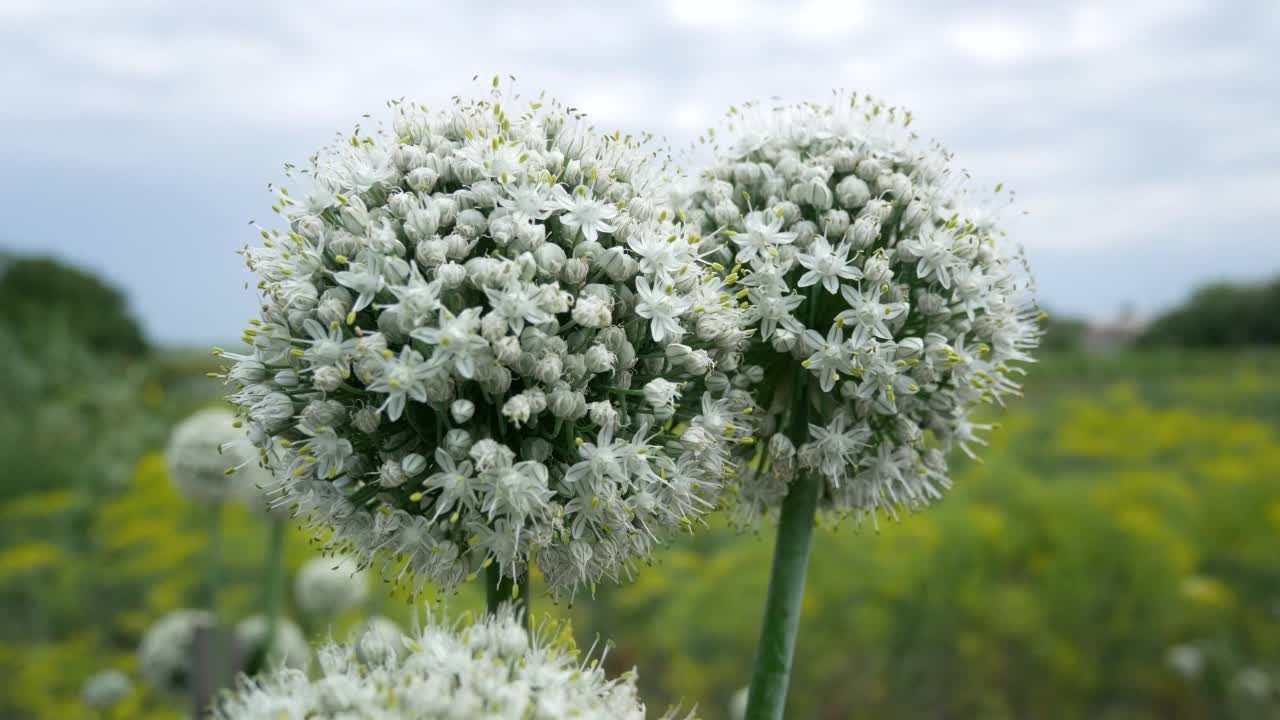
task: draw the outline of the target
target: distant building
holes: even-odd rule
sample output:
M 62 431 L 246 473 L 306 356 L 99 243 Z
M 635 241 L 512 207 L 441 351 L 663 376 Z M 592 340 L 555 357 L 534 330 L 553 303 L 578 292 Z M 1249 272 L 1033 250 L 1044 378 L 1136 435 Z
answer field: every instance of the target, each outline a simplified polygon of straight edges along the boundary
M 1133 311 L 1125 310 L 1114 321 L 1090 322 L 1085 328 L 1083 340 L 1084 349 L 1089 352 L 1100 353 L 1113 352 L 1131 347 L 1147 328 L 1149 322 L 1139 319 Z

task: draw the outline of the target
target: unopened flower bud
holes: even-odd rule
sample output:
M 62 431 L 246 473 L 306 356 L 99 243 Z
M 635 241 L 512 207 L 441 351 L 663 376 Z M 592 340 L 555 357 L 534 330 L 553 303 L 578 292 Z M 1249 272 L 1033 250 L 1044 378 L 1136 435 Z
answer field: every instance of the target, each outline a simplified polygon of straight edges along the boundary
M 769 445 L 769 454 L 770 460 L 776 462 L 789 460 L 795 457 L 796 453 L 795 447 L 791 440 L 785 434 L 777 433 L 770 438 Z
M 566 253 L 559 245 L 548 243 L 540 246 L 532 253 L 539 269 L 547 276 L 556 277 L 564 266 L 567 260 Z
M 858 177 L 869 183 L 873 182 L 886 172 L 886 167 L 883 162 L 875 158 L 866 158 L 859 162 L 855 171 Z
M 608 304 L 595 297 L 583 295 L 579 297 L 573 308 L 572 317 L 579 325 L 592 328 L 602 328 L 608 326 L 612 321 L 612 315 Z
M 456 461 L 460 461 L 466 458 L 472 446 L 472 436 L 468 431 L 458 428 L 448 430 L 445 435 L 443 444 L 448 454 Z
M 707 388 L 715 393 L 722 393 L 730 387 L 730 380 L 723 372 L 717 371 L 713 371 L 707 374 L 705 381 Z
M 862 216 L 857 219 L 848 231 L 847 237 L 855 249 L 862 250 L 871 246 L 878 240 L 880 233 L 880 220 L 873 216 Z
M 498 362 L 509 366 L 514 364 L 520 357 L 522 353 L 519 340 L 515 336 L 504 335 L 492 342 L 491 345 L 494 355 Z
M 424 193 L 431 193 L 435 185 L 439 178 L 439 173 L 433 169 L 428 167 L 421 167 L 410 171 L 406 177 L 406 181 L 409 186 L 416 191 Z
M 829 161 L 836 172 L 843 174 L 852 173 L 855 169 L 860 159 L 860 155 L 856 151 L 851 148 L 843 147 L 838 147 L 830 152 L 829 157 Z
M 604 248 L 598 241 L 586 240 L 575 245 L 572 252 L 573 258 L 594 261 L 598 264 L 598 259 L 604 252 Z
M 469 421 L 473 417 L 475 410 L 475 406 L 472 401 L 465 399 L 457 399 L 450 404 L 450 415 L 454 421 L 459 424 L 463 424 Z
M 634 367 L 636 359 L 636 352 L 634 346 L 629 342 L 624 341 L 619 348 L 616 354 L 617 362 L 616 367 L 623 369 L 630 369 Z
M 364 406 L 352 413 L 352 423 L 356 428 L 362 432 L 370 434 L 376 432 L 381 422 L 381 414 L 376 407 Z
M 831 209 L 822 214 L 822 231 L 827 238 L 842 239 L 850 224 L 850 220 L 849 213 L 843 210 L 837 209 Z
M 332 392 L 338 389 L 344 382 L 341 371 L 332 366 L 323 366 L 316 368 L 313 374 L 312 381 L 316 388 L 323 392 Z
M 699 377 L 707 373 L 716 365 L 707 351 L 699 349 L 690 353 L 685 360 L 684 366 L 688 372 L 694 376 Z
M 616 326 L 613 326 L 602 329 L 596 336 L 596 341 L 615 353 L 619 351 L 624 343 L 627 342 L 625 333 L 622 328 Z
M 921 429 L 918 425 L 902 415 L 896 415 L 894 421 L 894 429 L 895 437 L 900 444 L 907 445 L 917 445 L 923 438 L 923 433 Z
M 435 278 L 439 280 L 442 286 L 450 289 L 460 287 L 464 282 L 466 278 L 466 271 L 464 267 L 456 263 L 451 262 L 447 262 L 437 267 Z
M 273 380 L 275 384 L 285 388 L 293 388 L 298 386 L 299 382 L 298 373 L 292 369 L 280 370 L 274 375 Z
M 389 459 L 383 463 L 379 469 L 378 476 L 379 483 L 382 487 L 389 488 L 394 488 L 404 484 L 407 479 L 400 462 Z
M 491 343 L 495 343 L 507 336 L 508 322 L 506 318 L 494 312 L 490 312 L 483 317 L 480 324 L 480 335 Z
M 895 353 L 895 357 L 900 360 L 908 360 L 920 357 L 924 349 L 924 342 L 922 338 L 918 337 L 908 337 L 898 341 Z
M 574 286 L 581 285 L 585 280 L 589 272 L 589 267 L 587 261 L 583 259 L 574 257 L 565 262 L 560 272 L 560 277 L 567 285 Z
M 410 478 L 417 476 L 426 470 L 427 464 L 426 458 L 420 454 L 416 453 L 411 453 L 403 457 L 400 464 L 405 475 Z
M 597 344 L 588 349 L 584 356 L 587 370 L 592 373 L 602 373 L 614 371 L 617 359 L 616 355 L 605 347 Z
M 273 392 L 266 395 L 249 409 L 249 415 L 251 419 L 262 424 L 270 430 L 276 430 L 282 427 L 290 421 L 294 414 L 294 407 L 292 399 L 280 392 Z
M 563 365 L 559 355 L 553 354 L 546 354 L 537 360 L 533 373 L 535 378 L 540 382 L 549 386 L 554 384 L 560 380 L 563 370 Z
M 318 400 L 310 401 L 304 409 L 302 415 L 303 421 L 312 428 L 329 427 L 336 427 L 344 424 L 347 418 L 347 411 L 343 404 L 334 400 Z
M 586 377 L 587 373 L 586 364 L 584 355 L 577 353 L 565 355 L 563 359 L 564 371 L 564 379 L 568 382 L 573 383 L 577 383 Z
M 684 364 L 692 351 L 688 345 L 677 343 L 670 343 L 664 350 L 666 358 L 674 365 L 679 366 Z
M 794 202 L 788 200 L 784 200 L 777 203 L 769 209 L 769 213 L 776 218 L 780 212 L 784 226 L 791 225 L 803 219 L 801 208 Z
M 455 233 L 447 236 L 442 240 L 445 244 L 447 258 L 454 261 L 465 260 L 468 256 L 472 247 L 475 243 L 474 240 L 469 240 L 461 235 Z
M 865 181 L 854 175 L 848 175 L 838 182 L 835 189 L 836 200 L 841 207 L 851 211 L 857 210 L 864 206 L 871 196 L 870 188 Z
M 728 200 L 725 200 L 715 205 L 712 211 L 712 218 L 720 225 L 731 225 L 741 217 L 741 212 L 738 207 Z
M 446 260 L 447 245 L 441 240 L 437 239 L 421 240 L 415 248 L 415 260 L 421 268 L 433 268 L 443 264 Z
M 325 291 L 320 297 L 316 309 L 317 317 L 321 323 L 327 326 L 336 323 L 343 323 L 353 305 L 353 299 L 349 291 L 342 287 L 333 287 Z
M 459 211 L 455 225 L 455 232 L 468 241 L 473 241 L 486 234 L 488 227 L 488 222 L 484 214 L 477 209 L 472 208 Z
M 603 430 L 614 431 L 618 429 L 618 423 L 619 419 L 617 410 L 606 400 L 587 404 L 588 416 L 591 422 Z
M 820 211 L 832 207 L 833 196 L 824 179 L 815 177 L 809 180 L 792 186 L 788 199 L 803 205 L 807 205 Z
M 482 386 L 492 394 L 498 395 L 505 394 L 511 385 L 512 379 L 512 373 L 508 368 L 504 367 L 495 368 L 491 377 L 486 379 L 481 382 Z
M 563 385 L 553 390 L 548 398 L 548 406 L 552 414 L 557 418 L 571 420 L 576 420 L 584 416 L 587 411 L 587 407 L 584 396 L 581 392 L 570 389 L 567 385 Z

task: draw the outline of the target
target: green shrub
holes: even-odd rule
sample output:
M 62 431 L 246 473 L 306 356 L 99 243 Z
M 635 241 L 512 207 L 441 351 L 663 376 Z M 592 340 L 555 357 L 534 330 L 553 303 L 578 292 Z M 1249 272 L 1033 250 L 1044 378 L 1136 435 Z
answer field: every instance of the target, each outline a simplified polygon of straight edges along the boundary
M 1268 283 L 1253 285 L 1241 285 L 1222 283 L 1205 286 L 1195 292 L 1186 304 L 1157 318 L 1140 339 L 1140 344 L 1147 346 L 1236 347 L 1280 344 L 1280 277 Z
M 41 344 L 52 324 L 62 323 L 79 342 L 98 353 L 137 355 L 146 351 L 147 343 L 140 327 L 129 311 L 126 299 L 122 292 L 94 275 L 50 258 L 26 257 L 0 259 L 0 306 L 5 309 L 1 321 L 25 345 Z

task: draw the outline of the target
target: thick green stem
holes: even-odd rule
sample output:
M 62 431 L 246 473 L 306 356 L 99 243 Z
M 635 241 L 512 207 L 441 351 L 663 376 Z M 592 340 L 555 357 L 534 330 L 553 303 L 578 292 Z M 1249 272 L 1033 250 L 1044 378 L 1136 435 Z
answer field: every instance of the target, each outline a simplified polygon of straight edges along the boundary
M 789 679 L 796 643 L 815 518 L 821 487 L 821 478 L 816 474 L 802 471 L 793 481 L 781 509 L 765 610 L 748 697 L 746 720 L 782 720 L 785 709 Z M 790 417 L 789 437 L 798 449 L 808 436 L 808 418 L 810 399 L 807 391 L 808 371 L 799 374 L 796 385 L 796 397 Z M 812 321 L 814 301 L 810 295 L 810 325 Z
M 523 572 L 517 580 L 502 574 L 501 567 L 496 562 L 489 565 L 486 572 L 487 607 L 490 614 L 495 614 L 504 603 L 512 603 L 521 621 L 527 630 L 529 626 L 529 593 L 528 572 Z
M 806 472 L 794 481 L 782 505 L 767 600 L 749 693 L 746 720 L 781 720 L 785 708 L 789 678 L 795 649 L 819 491 L 820 478 Z
M 210 685 L 215 692 L 225 686 L 226 679 L 227 651 L 220 600 L 222 581 L 222 547 L 223 503 L 217 501 L 208 514 L 209 525 L 208 530 L 207 587 L 208 596 L 207 605 L 212 621 L 212 630 L 210 636 Z
M 262 651 L 263 662 L 267 664 L 275 640 L 280 618 L 283 598 L 283 585 L 285 577 L 284 556 L 286 521 L 273 516 L 268 517 L 269 528 L 268 549 L 265 561 L 265 569 L 263 608 L 267 619 L 267 639 Z

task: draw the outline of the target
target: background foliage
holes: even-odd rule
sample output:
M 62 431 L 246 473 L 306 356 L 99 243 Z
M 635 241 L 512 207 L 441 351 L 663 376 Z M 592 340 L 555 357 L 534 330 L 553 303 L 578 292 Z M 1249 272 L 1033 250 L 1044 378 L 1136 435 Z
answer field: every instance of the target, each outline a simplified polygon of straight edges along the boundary
M 98 353 L 137 355 L 146 351 L 147 343 L 140 327 L 127 309 L 127 301 L 123 293 L 91 274 L 47 257 L 6 257 L 0 254 L 0 307 L 5 309 L 7 328 L 28 344 L 38 344 L 52 325 L 62 325 L 85 346 Z
M 1141 340 L 1147 346 L 1219 347 L 1242 347 L 1280 344 L 1280 277 L 1269 282 L 1252 285 L 1239 285 L 1224 283 L 1211 284 L 1199 289 L 1184 305 L 1157 318 L 1149 327 Z
M 817 535 L 788 717 L 804 718 L 1266 718 L 1279 716 L 1275 683 L 1280 680 L 1280 568 L 1274 552 L 1280 525 L 1280 352 L 1146 350 L 1097 356 L 1062 349 L 1033 369 L 1027 396 L 1005 412 L 980 465 L 958 456 L 957 489 L 930 511 L 875 527 L 829 527 Z M 135 647 L 144 628 L 169 609 L 198 604 L 203 592 L 204 522 L 168 483 L 160 453 L 172 424 L 200 406 L 219 403 L 220 386 L 203 375 L 213 364 L 206 354 L 167 351 L 103 351 L 70 316 L 48 324 L 36 342 L 17 318 L 0 324 L 0 347 L 14 376 L 0 419 L 0 588 L 0 718 L 95 718 L 78 700 L 82 680 L 108 666 L 136 675 Z M 771 530 L 755 535 L 714 527 L 672 545 L 629 585 L 607 588 L 569 608 L 535 595 L 535 614 L 570 615 L 584 648 L 598 636 L 616 641 L 605 662 L 615 673 L 636 666 L 650 707 L 697 703 L 704 718 L 723 718 L 748 675 L 771 553 Z M 236 507 L 228 515 L 225 533 L 230 579 L 222 598 L 233 620 L 259 611 L 266 530 L 262 518 Z M 415 605 L 375 588 L 370 604 L 333 623 L 303 627 L 313 640 L 342 636 L 365 614 L 379 611 L 410 625 Z M 138 689 L 113 717 L 182 717 L 183 703 Z M 1203 663 L 1198 674 L 1179 672 L 1168 660 L 1175 646 L 1193 647 Z M 286 558 L 293 569 L 313 553 L 305 537 L 291 533 Z M 480 606 L 472 587 L 446 602 L 451 613 Z

